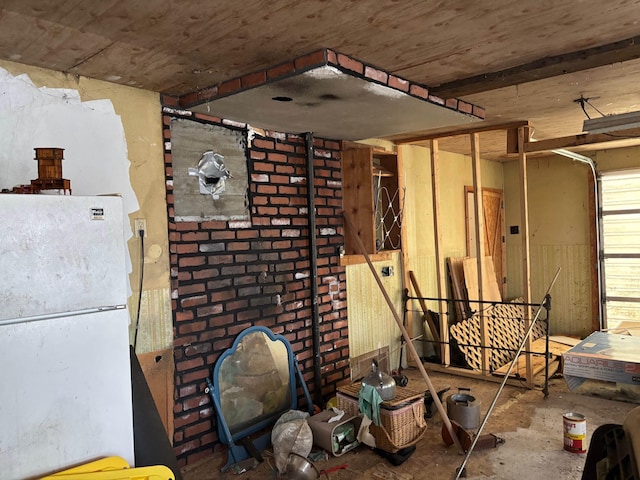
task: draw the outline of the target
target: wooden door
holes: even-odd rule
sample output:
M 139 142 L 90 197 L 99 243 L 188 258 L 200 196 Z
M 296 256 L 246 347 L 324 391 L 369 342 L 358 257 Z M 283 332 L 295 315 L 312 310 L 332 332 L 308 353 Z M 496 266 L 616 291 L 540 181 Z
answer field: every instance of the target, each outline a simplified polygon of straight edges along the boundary
M 504 246 L 504 219 L 503 192 L 500 190 L 482 188 L 482 202 L 484 221 L 485 250 L 484 255 L 491 256 L 494 268 L 496 279 L 501 294 L 504 299 L 505 293 L 505 284 L 504 277 L 506 252 Z M 467 254 L 471 257 L 476 257 L 475 246 L 475 222 L 473 204 L 473 187 L 465 186 L 466 208 L 466 214 L 467 220 L 466 224 Z

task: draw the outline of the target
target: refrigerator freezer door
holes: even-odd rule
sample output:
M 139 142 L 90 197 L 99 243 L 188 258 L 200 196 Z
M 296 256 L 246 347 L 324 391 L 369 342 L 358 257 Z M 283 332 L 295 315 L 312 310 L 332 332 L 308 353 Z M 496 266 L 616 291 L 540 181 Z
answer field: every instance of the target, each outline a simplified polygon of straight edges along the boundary
M 0 284 L 0 320 L 51 314 L 100 307 L 126 304 L 127 287 L 122 198 L 112 196 L 96 197 L 0 194 L 0 223 L 4 232 L 0 237 L 0 270 L 2 277 Z
M 130 362 L 128 342 L 128 312 L 123 309 L 96 313 L 0 326 L 0 383 L 3 393 L 0 403 L 0 453 L 1 477 L 6 480 L 17 480 L 45 474 L 106 456 L 121 456 L 133 466 L 134 458 Z

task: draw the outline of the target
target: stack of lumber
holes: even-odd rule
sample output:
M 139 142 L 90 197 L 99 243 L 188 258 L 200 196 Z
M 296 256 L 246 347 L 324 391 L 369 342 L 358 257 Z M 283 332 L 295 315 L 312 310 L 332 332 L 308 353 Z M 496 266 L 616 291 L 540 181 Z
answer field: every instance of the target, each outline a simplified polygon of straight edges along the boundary
M 479 298 L 478 263 L 476 258 L 472 257 L 463 257 L 457 258 L 449 257 L 447 260 L 452 292 L 456 310 L 457 319 L 460 321 L 472 317 L 473 311 L 482 309 L 482 304 L 478 303 Z M 483 302 L 501 302 L 502 298 L 494 270 L 492 257 L 486 255 L 482 260 L 482 290 Z
M 543 371 L 545 367 L 545 359 L 544 355 L 546 348 L 546 339 L 544 337 L 536 339 L 532 344 L 531 351 L 535 352 L 532 356 L 532 373 L 534 377 L 539 373 Z M 549 340 L 550 363 L 557 360 L 560 361 L 562 354 L 570 349 L 571 345 L 561 340 L 561 338 L 570 338 L 568 337 L 557 337 L 557 342 L 552 335 Z M 516 365 L 512 370 L 509 376 L 511 378 L 526 379 L 526 356 L 523 354 L 518 357 Z M 511 364 L 511 360 L 504 365 L 491 373 L 496 376 L 504 376 L 507 372 Z M 576 344 L 580 340 L 574 339 Z

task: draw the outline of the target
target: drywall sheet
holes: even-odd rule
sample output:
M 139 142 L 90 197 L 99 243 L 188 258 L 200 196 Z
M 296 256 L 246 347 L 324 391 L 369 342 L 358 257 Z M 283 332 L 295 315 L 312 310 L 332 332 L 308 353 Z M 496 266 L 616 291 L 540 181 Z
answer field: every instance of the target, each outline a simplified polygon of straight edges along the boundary
M 242 131 L 201 123 L 186 119 L 171 119 L 171 147 L 173 163 L 175 218 L 180 221 L 223 220 L 248 219 L 247 195 L 248 183 L 247 177 L 246 136 Z M 210 151 L 224 156 L 224 165 L 232 177 L 224 179 L 224 190 L 215 199 L 211 194 L 201 193 L 198 177 L 189 173 L 190 169 L 196 169 L 204 153 Z

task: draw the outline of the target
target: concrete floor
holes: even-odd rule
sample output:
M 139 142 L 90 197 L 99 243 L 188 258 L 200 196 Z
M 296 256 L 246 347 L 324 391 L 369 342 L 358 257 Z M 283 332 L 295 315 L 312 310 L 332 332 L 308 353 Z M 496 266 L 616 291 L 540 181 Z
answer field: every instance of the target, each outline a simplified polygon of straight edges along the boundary
M 482 433 L 492 433 L 504 439 L 505 443 L 496 448 L 472 452 L 466 465 L 466 479 L 555 479 L 572 480 L 581 478 L 585 455 L 566 452 L 563 447 L 563 412 L 577 412 L 586 416 L 588 441 L 597 426 L 607 423 L 622 423 L 627 413 L 637 406 L 638 398 L 620 391 L 615 385 L 598 382 L 588 382 L 575 392 L 570 392 L 562 378 L 550 380 L 549 396 L 546 400 L 540 390 L 530 390 L 508 385 L 504 389 Z M 420 441 L 414 454 L 400 466 L 395 467 L 366 446 L 362 446 L 340 457 L 333 457 L 315 464 L 320 470 L 346 463 L 347 467 L 322 477 L 334 480 L 409 480 L 413 479 L 448 480 L 455 478 L 457 469 L 465 458 L 454 446 L 446 447 L 441 437 L 442 419 L 437 412 L 428 422 L 428 431 Z M 184 480 L 201 480 L 241 478 L 245 480 L 276 479 L 273 459 L 267 450 L 264 454 L 266 461 L 255 468 L 240 475 L 219 473 L 226 460 L 226 453 L 217 454 L 183 470 Z M 448 386 L 453 392 L 459 387 L 470 387 L 474 396 L 481 401 L 483 418 L 499 387 L 498 383 L 429 371 L 429 376 L 437 391 Z M 409 377 L 409 388 L 422 391 L 428 389 L 417 369 L 407 369 L 402 372 Z

